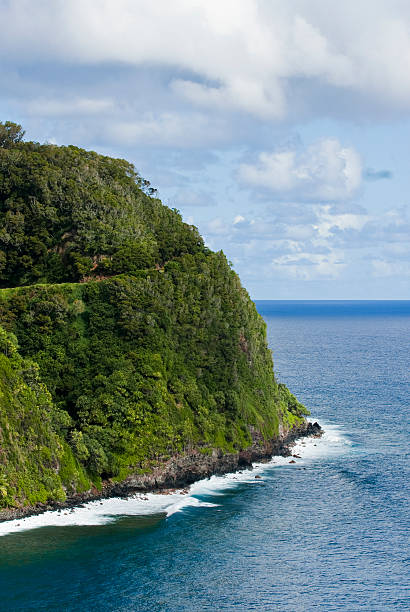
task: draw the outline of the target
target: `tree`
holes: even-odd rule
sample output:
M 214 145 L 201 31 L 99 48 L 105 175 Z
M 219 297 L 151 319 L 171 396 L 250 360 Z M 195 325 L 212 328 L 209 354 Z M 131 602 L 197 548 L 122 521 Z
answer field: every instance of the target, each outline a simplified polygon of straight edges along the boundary
M 0 147 L 5 148 L 11 148 L 15 144 L 21 142 L 26 132 L 23 130 L 21 125 L 8 121 L 4 123 L 0 122 Z

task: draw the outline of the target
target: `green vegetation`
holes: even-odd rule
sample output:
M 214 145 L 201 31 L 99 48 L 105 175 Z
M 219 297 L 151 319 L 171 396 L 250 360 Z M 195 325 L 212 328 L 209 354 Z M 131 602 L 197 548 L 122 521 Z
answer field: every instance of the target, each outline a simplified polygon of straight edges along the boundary
M 21 358 L 17 351 L 17 343 L 15 337 L 0 328 L 0 465 L 0 507 L 30 504 L 52 500 L 63 501 L 70 492 L 85 490 L 90 486 L 89 480 L 67 444 L 63 441 L 62 432 L 70 426 L 70 420 L 67 413 L 56 409 L 45 386 L 40 380 L 37 363 Z
M 0 123 L 0 313 L 2 351 L 0 362 L 2 375 L 0 485 L 0 506 L 63 499 L 66 494 L 100 484 L 102 478 L 124 479 L 129 473 L 148 470 L 151 462 L 194 447 L 206 452 L 214 446 L 230 452 L 251 445 L 250 425 L 269 439 L 277 435 L 281 422 L 286 428 L 301 422 L 306 411 L 284 385 L 275 382 L 264 323 L 223 254 L 208 251 L 195 228 L 183 222 L 178 212 L 162 205 L 150 187 L 127 161 L 108 158 L 73 147 L 59 147 L 21 141 L 21 126 Z
M 136 172 L 133 166 L 124 160 L 108 158 L 73 146 L 61 147 L 20 141 L 20 131 L 9 123 L 8 130 L 0 123 L 0 288 L 38 283 L 76 282 L 86 277 L 132 272 L 156 263 L 160 264 L 184 253 L 196 253 L 204 250 L 203 241 L 194 227 L 183 223 L 178 213 L 162 205 L 158 199 L 151 197 L 155 191 Z

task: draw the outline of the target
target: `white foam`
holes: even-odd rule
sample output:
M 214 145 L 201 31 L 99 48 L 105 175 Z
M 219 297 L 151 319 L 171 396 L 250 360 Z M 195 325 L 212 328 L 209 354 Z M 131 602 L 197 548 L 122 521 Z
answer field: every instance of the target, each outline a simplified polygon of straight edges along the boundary
M 292 454 L 300 455 L 301 459 L 305 461 L 334 456 L 346 453 L 352 443 L 338 426 L 330 424 L 322 424 L 324 431 L 323 435 L 319 438 L 302 438 L 298 440 L 292 448 Z
M 61 527 L 85 525 L 103 525 L 113 522 L 122 516 L 139 516 L 161 514 L 166 518 L 189 507 L 213 508 L 218 505 L 197 498 L 204 496 L 223 496 L 225 492 L 236 488 L 241 484 L 257 485 L 263 483 L 263 475 L 273 468 L 286 466 L 290 469 L 296 465 L 305 465 L 309 462 L 322 458 L 346 453 L 347 448 L 352 444 L 337 426 L 328 424 L 323 426 L 325 432 L 321 438 L 303 438 L 297 441 L 292 449 L 292 455 L 297 455 L 301 458 L 285 457 L 273 457 L 268 463 L 254 463 L 252 469 L 247 469 L 221 476 L 214 476 L 194 483 L 187 491 L 176 491 L 169 494 L 151 493 L 134 495 L 127 498 L 115 498 L 89 502 L 79 507 L 57 511 L 50 511 L 34 516 L 0 523 L 0 536 L 43 527 Z M 290 461 L 296 462 L 290 466 Z
M 274 456 L 270 461 L 262 463 L 253 463 L 253 469 L 246 469 L 239 472 L 217 476 L 213 476 L 209 479 L 198 481 L 191 486 L 189 492 L 194 495 L 223 495 L 224 491 L 234 488 L 241 484 L 257 484 L 263 483 L 263 475 L 273 468 L 286 466 L 305 465 L 309 462 L 317 459 L 345 454 L 352 443 L 338 426 L 330 424 L 322 425 L 325 433 L 319 438 L 308 437 L 297 440 L 291 450 L 292 455 L 298 455 L 297 459 L 292 456 Z M 255 476 L 262 476 L 256 480 Z M 295 464 L 289 463 L 295 460 Z
M 0 535 L 42 527 L 53 526 L 96 525 L 101 525 L 115 520 L 118 516 L 127 515 L 141 515 L 162 513 L 166 514 L 167 508 L 177 501 L 182 494 L 164 495 L 149 494 L 137 495 L 125 499 L 121 498 L 113 498 L 100 501 L 92 501 L 78 507 L 64 509 L 60 511 L 50 511 L 34 516 L 0 523 Z
M 167 512 L 166 513 L 168 517 L 182 510 L 187 507 L 216 507 L 219 505 L 214 503 L 206 502 L 202 501 L 195 497 L 190 494 L 186 494 L 185 497 L 179 500 L 167 508 Z

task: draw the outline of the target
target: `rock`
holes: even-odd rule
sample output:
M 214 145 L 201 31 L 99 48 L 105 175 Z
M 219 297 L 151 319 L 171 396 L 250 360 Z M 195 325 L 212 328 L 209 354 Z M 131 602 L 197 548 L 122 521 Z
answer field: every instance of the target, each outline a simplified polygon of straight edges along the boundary
M 143 474 L 133 474 L 129 476 L 121 483 L 114 483 L 108 480 L 103 482 L 102 491 L 98 491 L 94 488 L 80 495 L 72 497 L 64 504 L 60 504 L 59 513 L 62 507 L 66 509 L 76 504 L 98 499 L 99 503 L 103 505 L 101 499 L 105 498 L 138 495 L 137 499 L 146 501 L 150 499 L 145 495 L 150 491 L 167 491 L 166 495 L 176 490 L 182 494 L 189 494 L 188 488 L 191 483 L 215 474 L 223 474 L 235 472 L 242 473 L 244 468 L 252 470 L 252 462 L 271 460 L 273 456 L 289 457 L 291 464 L 296 464 L 295 459 L 302 458 L 291 450 L 296 440 L 300 439 L 299 445 L 306 446 L 303 437 L 320 437 L 323 431 L 318 423 L 307 423 L 302 426 L 283 433 L 277 438 L 266 441 L 256 433 L 252 445 L 243 451 L 225 454 L 219 449 L 214 449 L 210 455 L 201 453 L 195 448 L 184 454 L 176 454 L 166 460 L 151 466 L 151 471 Z M 39 504 L 35 507 L 24 509 L 14 509 L 0 512 L 0 522 L 40 513 L 47 509 L 46 505 Z M 256 474 L 255 479 L 263 479 L 260 475 Z

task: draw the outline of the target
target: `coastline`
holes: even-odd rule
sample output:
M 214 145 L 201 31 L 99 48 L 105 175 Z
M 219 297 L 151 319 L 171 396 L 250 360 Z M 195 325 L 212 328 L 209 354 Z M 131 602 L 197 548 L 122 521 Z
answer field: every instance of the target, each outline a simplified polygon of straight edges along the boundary
M 292 456 L 291 449 L 296 440 L 306 437 L 319 437 L 323 434 L 323 430 L 317 422 L 313 423 L 306 420 L 303 424 L 286 431 L 281 432 L 278 438 L 265 441 L 260 434 L 253 432 L 253 442 L 251 446 L 244 450 L 233 453 L 224 453 L 219 449 L 214 449 L 211 454 L 205 454 L 196 449 L 180 455 L 174 456 L 167 460 L 156 465 L 150 473 L 129 476 L 124 480 L 118 483 L 109 481 L 105 481 L 100 492 L 95 488 L 85 492 L 71 496 L 65 502 L 51 502 L 23 508 L 7 508 L 0 511 L 0 523 L 12 520 L 38 515 L 48 511 L 77 507 L 87 502 L 118 497 L 127 497 L 136 493 L 160 493 L 168 490 L 183 489 L 197 481 L 216 475 L 221 475 L 234 472 L 246 468 L 250 468 L 254 462 L 268 461 L 275 456 Z

